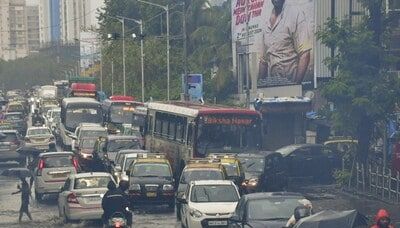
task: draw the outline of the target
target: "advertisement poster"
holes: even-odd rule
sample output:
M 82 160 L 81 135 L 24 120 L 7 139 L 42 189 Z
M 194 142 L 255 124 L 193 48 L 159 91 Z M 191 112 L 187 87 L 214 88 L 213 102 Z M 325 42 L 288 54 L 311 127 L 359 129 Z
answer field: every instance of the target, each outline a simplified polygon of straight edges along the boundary
M 80 34 L 80 58 L 81 76 L 93 76 L 99 73 L 100 69 L 100 65 L 99 63 L 101 58 L 100 51 L 100 45 L 98 35 L 98 33 L 92 32 L 81 31 Z
M 247 60 L 240 59 L 240 51 L 249 55 L 249 67 L 250 79 L 257 82 L 257 87 L 264 87 L 299 84 L 307 84 L 313 81 L 313 53 L 314 27 L 314 0 L 232 0 L 232 40 L 235 52 L 234 55 L 238 56 L 234 64 L 239 75 L 239 80 L 244 80 L 245 71 L 243 74 L 244 65 Z

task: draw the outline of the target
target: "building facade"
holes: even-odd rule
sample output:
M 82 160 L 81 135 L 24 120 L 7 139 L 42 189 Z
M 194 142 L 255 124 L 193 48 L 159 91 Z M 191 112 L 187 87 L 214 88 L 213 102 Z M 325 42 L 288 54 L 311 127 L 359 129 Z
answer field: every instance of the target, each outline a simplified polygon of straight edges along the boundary
M 29 52 L 37 52 L 40 48 L 40 30 L 39 11 L 39 7 L 38 3 L 33 5 L 27 5 L 26 7 L 27 33 L 27 40 L 28 44 Z
M 98 16 L 98 11 L 104 4 L 104 0 L 60 0 L 60 13 L 61 35 L 61 39 L 62 43 L 67 44 L 71 44 L 75 43 L 79 40 L 80 36 L 80 31 L 93 30 L 99 27 L 97 16 Z
M 27 19 L 26 4 L 25 0 L 0 0 L 0 14 L 1 12 L 0 19 L 1 30 L 0 41 L 1 46 L 0 49 L 0 58 L 7 61 L 25 57 L 27 56 L 29 52 L 27 30 Z
M 60 23 L 60 0 L 39 0 L 40 20 L 41 29 L 40 30 L 40 42 L 42 46 L 50 45 L 52 43 L 57 43 L 60 39 L 60 32 L 61 28 Z

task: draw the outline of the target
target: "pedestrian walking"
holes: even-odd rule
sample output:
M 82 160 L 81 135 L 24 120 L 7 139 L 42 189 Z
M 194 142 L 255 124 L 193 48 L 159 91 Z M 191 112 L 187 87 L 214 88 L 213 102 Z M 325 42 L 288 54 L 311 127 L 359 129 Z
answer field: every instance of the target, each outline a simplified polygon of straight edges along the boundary
M 31 195 L 30 187 L 25 178 L 20 177 L 21 181 L 21 186 L 19 185 L 17 186 L 18 190 L 17 192 L 12 193 L 12 195 L 21 193 L 21 205 L 19 213 L 19 221 L 20 223 L 24 212 L 27 216 L 28 216 L 30 220 L 32 220 L 31 213 L 30 215 L 29 208 L 29 199 Z

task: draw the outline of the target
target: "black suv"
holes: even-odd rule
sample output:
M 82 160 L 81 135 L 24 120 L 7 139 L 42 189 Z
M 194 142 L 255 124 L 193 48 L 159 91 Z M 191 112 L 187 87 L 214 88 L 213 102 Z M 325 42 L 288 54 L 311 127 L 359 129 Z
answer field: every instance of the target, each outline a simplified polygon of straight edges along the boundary
M 287 186 L 287 182 L 286 167 L 282 155 L 278 153 L 274 152 L 265 151 L 254 154 L 238 154 L 237 158 L 239 159 L 241 163 L 245 173 L 245 179 L 241 185 L 245 193 L 250 193 L 264 191 L 279 191 L 284 190 Z

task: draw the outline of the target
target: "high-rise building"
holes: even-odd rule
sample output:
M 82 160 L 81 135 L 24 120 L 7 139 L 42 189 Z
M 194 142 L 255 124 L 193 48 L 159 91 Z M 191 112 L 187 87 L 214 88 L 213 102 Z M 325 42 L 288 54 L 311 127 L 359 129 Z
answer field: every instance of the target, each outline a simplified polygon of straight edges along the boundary
M 0 58 L 7 61 L 12 60 L 19 58 L 26 57 L 29 51 L 28 44 L 27 39 L 28 41 L 27 30 L 26 4 L 25 0 L 0 0 L 0 28 L 1 32 L 0 39 Z
M 61 41 L 66 44 L 70 43 L 74 43 L 79 39 L 81 30 L 91 30 L 95 29 L 99 27 L 98 18 L 97 20 L 98 11 L 104 4 L 104 0 L 61 0 L 60 5 Z
M 40 48 L 40 33 L 39 8 L 39 4 L 33 2 L 27 1 L 26 10 L 27 30 L 27 40 L 28 44 L 29 52 L 34 52 L 39 50 Z
M 42 46 L 57 42 L 60 40 L 60 0 L 39 0 L 40 22 L 40 41 Z

